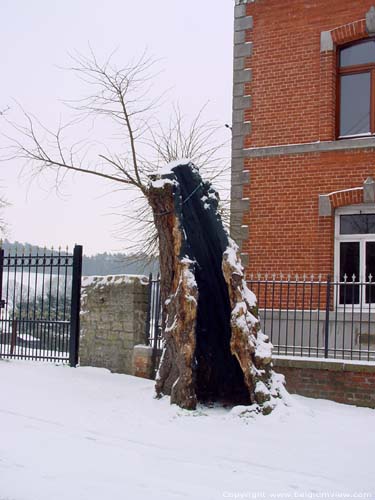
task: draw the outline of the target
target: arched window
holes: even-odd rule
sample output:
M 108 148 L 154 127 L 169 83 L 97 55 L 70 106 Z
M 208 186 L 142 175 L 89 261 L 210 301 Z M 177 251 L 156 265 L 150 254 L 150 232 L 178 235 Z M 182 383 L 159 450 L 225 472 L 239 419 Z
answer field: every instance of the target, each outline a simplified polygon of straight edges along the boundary
M 375 135 L 375 39 L 371 38 L 342 47 L 339 51 L 339 105 L 338 138 Z

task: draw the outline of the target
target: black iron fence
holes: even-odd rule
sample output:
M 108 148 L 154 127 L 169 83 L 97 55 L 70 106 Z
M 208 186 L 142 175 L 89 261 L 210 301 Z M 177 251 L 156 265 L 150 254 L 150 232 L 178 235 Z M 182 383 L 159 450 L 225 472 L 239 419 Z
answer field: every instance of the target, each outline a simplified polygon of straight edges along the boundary
M 78 365 L 80 294 L 82 263 L 82 246 L 75 246 L 73 254 L 58 250 L 31 253 L 23 251 L 6 254 L 0 248 L 0 357 L 5 358 L 60 361 L 68 362 L 73 366 Z
M 366 281 L 360 281 L 353 275 L 349 280 L 346 276 L 343 281 L 333 280 L 329 277 L 300 276 L 270 276 L 252 275 L 247 282 L 249 287 L 257 296 L 262 329 L 269 336 L 274 348 L 274 354 L 301 357 L 312 357 L 369 361 L 375 361 L 375 279 L 370 275 Z M 160 352 L 161 344 L 160 279 L 150 276 L 150 306 L 146 332 L 147 342 L 154 350 L 155 366 Z
M 248 285 L 257 296 L 260 317 L 263 331 L 269 336 L 274 346 L 274 354 L 285 355 L 375 361 L 375 292 L 373 279 L 371 274 L 366 281 L 359 281 L 356 276 L 346 277 L 341 281 L 331 280 L 330 276 L 306 277 L 292 276 L 259 276 L 249 278 Z
M 153 368 L 155 373 L 159 362 L 162 344 L 161 310 L 160 280 L 159 274 L 155 279 L 151 273 L 149 279 L 149 295 L 148 302 L 149 306 L 146 324 L 146 345 L 153 347 Z

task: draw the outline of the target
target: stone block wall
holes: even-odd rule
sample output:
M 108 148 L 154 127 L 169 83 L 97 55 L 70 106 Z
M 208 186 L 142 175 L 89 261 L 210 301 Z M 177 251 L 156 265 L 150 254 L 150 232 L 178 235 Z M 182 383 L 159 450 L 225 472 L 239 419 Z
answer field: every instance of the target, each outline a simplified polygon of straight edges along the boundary
M 133 373 L 132 363 L 133 351 L 135 345 L 143 343 L 145 338 L 145 329 L 148 305 L 148 279 L 143 276 L 114 275 L 102 277 L 84 277 L 82 282 L 80 355 L 80 366 L 91 366 L 107 368 L 113 372 L 129 374 Z
M 366 407 L 375 408 L 375 363 L 370 363 L 353 361 L 349 361 L 288 358 L 275 358 L 274 363 L 275 369 L 278 373 L 282 373 L 286 379 L 286 387 L 290 394 L 296 394 L 308 397 L 331 400 L 340 403 Z

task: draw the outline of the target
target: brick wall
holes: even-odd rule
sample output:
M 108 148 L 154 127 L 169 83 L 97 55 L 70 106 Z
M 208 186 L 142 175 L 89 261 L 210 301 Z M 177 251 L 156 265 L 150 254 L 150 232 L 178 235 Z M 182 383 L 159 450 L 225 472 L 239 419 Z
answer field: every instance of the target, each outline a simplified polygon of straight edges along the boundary
M 249 255 L 249 272 L 316 274 L 333 273 L 334 231 L 334 216 L 326 217 L 319 216 L 318 202 L 320 194 L 362 186 L 367 177 L 375 175 L 375 153 L 371 150 L 318 152 L 317 153 L 277 156 L 246 160 L 245 167 L 250 173 L 251 182 L 244 186 L 244 196 L 250 198 L 250 208 L 243 216 L 243 223 L 249 226 L 249 239 L 243 243 L 242 250 Z M 363 190 L 357 190 L 338 195 L 331 201 L 334 206 L 363 202 Z
M 330 361 L 288 359 L 278 358 L 274 360 L 275 370 L 285 375 L 287 391 L 292 394 L 297 394 L 308 397 L 332 400 L 341 403 L 367 407 L 375 408 L 375 365 L 346 362 Z
M 321 32 L 333 30 L 333 37 L 341 44 L 366 35 L 365 15 L 373 4 L 374 0 L 333 0 L 329 2 L 325 0 L 290 0 L 283 2 L 276 0 L 257 0 L 247 4 L 247 15 L 253 17 L 253 28 L 246 31 L 246 40 L 252 42 L 252 54 L 246 62 L 252 73 L 252 81 L 246 84 L 252 99 L 252 106 L 246 112 L 251 125 L 251 134 L 245 138 L 245 146 L 250 147 L 277 144 L 292 144 L 334 139 L 335 99 L 335 51 L 321 51 Z M 341 28 L 347 26 L 347 33 Z M 352 30 L 357 34 L 352 36 Z
M 373 4 L 374 0 L 331 0 L 291 0 L 287 2 L 276 0 L 237 0 L 235 8 L 232 191 L 231 233 L 241 246 L 243 259 L 248 272 L 325 274 L 334 272 L 334 208 L 364 202 L 362 185 L 368 177 L 375 177 L 375 138 L 336 141 L 336 73 L 337 47 L 350 41 L 367 37 L 365 16 Z M 331 215 L 319 216 L 319 196 L 359 187 L 359 190 L 330 196 Z

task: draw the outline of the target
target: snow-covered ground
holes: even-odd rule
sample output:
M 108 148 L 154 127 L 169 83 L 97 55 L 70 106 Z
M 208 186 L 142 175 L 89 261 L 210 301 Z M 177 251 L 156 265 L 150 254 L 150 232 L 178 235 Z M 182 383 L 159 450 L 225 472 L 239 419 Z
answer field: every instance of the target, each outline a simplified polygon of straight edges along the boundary
M 375 498 L 375 411 L 323 401 L 292 396 L 292 407 L 279 408 L 268 417 L 246 418 L 222 408 L 202 408 L 192 413 L 169 405 L 168 398 L 153 400 L 153 382 L 111 373 L 103 369 L 76 368 L 39 363 L 0 361 L 0 500 L 142 500 L 252 498 Z

